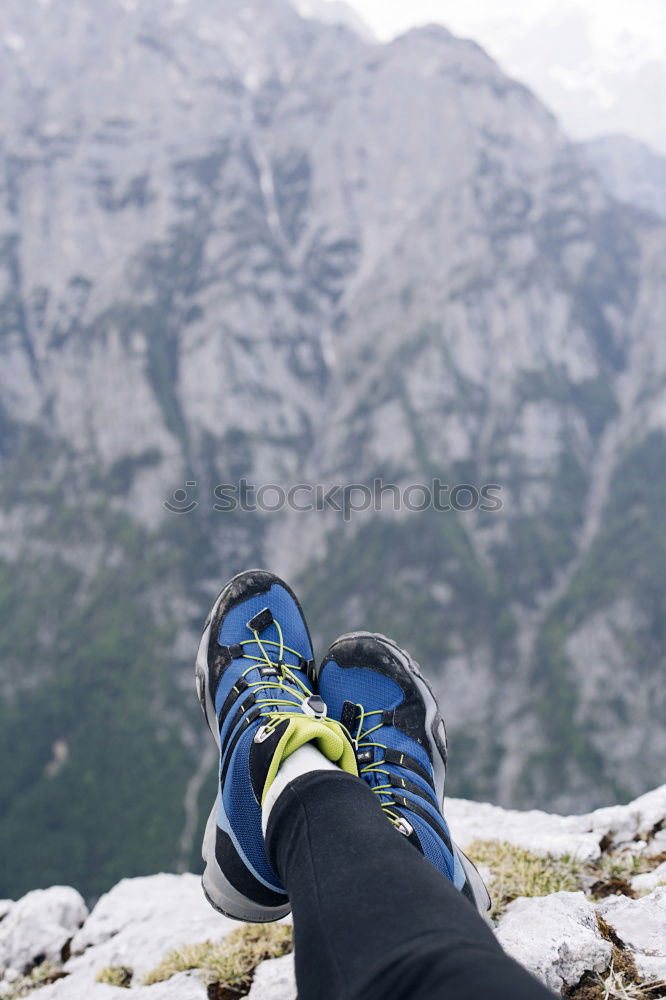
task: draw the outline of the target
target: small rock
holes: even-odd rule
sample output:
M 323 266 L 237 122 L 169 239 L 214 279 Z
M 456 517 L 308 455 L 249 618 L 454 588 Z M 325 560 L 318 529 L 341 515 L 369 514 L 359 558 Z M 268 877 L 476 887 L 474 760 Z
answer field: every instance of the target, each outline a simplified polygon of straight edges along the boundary
M 582 892 L 559 892 L 548 896 L 533 898 L 519 898 L 510 904 L 498 925 L 497 936 L 505 950 L 552 989 L 559 993 L 563 986 L 576 985 L 587 971 L 603 972 L 611 963 L 612 945 L 602 937 L 597 923 L 595 909 Z
M 246 1000 L 290 1000 L 297 1000 L 297 990 L 295 978 L 293 955 L 287 955 L 280 958 L 262 962 L 256 970 L 252 986 Z
M 81 895 L 72 887 L 56 886 L 48 889 L 31 891 L 14 904 L 5 918 L 0 924 L 0 973 L 12 967 L 21 973 L 46 960 L 57 962 L 61 959 L 62 949 L 85 920 L 88 912 Z
M 649 892 L 662 884 L 666 884 L 666 860 L 652 871 L 635 876 L 631 882 L 632 889 L 639 892 Z
M 637 970 L 639 975 L 643 981 L 648 983 L 656 980 L 660 983 L 666 983 L 666 958 L 660 958 L 654 955 L 634 955 Z M 661 995 L 666 997 L 666 991 Z
M 639 974 L 645 977 L 662 977 L 666 979 L 666 886 L 654 890 L 650 895 L 634 900 L 624 897 L 611 897 L 599 905 L 599 913 L 613 929 L 621 940 L 632 952 Z
M 648 982 L 656 980 L 662 983 L 666 983 L 666 958 L 655 956 L 639 955 L 634 956 L 638 973 L 644 981 Z M 661 995 L 666 996 L 666 992 Z

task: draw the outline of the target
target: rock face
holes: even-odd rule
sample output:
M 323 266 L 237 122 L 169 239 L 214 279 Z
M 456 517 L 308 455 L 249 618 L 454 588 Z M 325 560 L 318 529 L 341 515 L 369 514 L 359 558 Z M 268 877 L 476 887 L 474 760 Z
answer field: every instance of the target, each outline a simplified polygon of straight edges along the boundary
M 666 493 L 665 230 L 658 217 L 617 201 L 545 107 L 473 44 L 435 26 L 415 30 L 387 45 L 372 44 L 343 26 L 303 19 L 285 0 L 51 0 L 3 0 L 0 11 L 0 346 L 0 618 L 4 624 L 0 754 L 22 757 L 0 781 L 0 855 L 13 859 L 0 880 L 0 895 L 19 896 L 34 885 L 64 880 L 98 896 L 127 872 L 193 867 L 207 762 L 189 670 L 197 632 L 222 579 L 249 565 L 268 564 L 300 587 L 321 652 L 337 633 L 358 627 L 389 631 L 412 650 L 442 695 L 451 739 L 450 791 L 458 795 L 567 811 L 632 798 L 660 781 L 666 752 L 663 633 L 666 555 L 661 525 Z M 214 488 L 243 480 L 255 485 L 395 484 L 405 502 L 394 512 L 390 490 L 382 510 L 253 513 L 225 508 Z M 475 490 L 494 483 L 503 509 L 475 510 Z M 415 485 L 448 487 L 427 510 Z
M 168 979 L 146 987 L 142 981 L 173 949 L 221 939 L 239 924 L 216 914 L 205 900 L 197 876 L 164 874 L 124 880 L 101 898 L 79 929 L 86 911 L 74 890 L 60 887 L 30 894 L 12 905 L 0 925 L 0 948 L 5 978 L 0 977 L 0 998 L 11 997 L 19 975 L 47 957 L 60 968 L 61 977 L 34 994 L 43 1000 L 206 1000 L 207 988 L 198 970 L 175 971 Z M 556 992 L 576 997 L 604 996 L 604 982 L 620 959 L 627 968 L 633 963 L 632 975 L 650 989 L 646 997 L 666 996 L 666 886 L 655 888 L 646 885 L 643 896 L 619 895 L 598 899 L 577 891 L 555 891 L 543 896 L 519 897 L 505 905 L 495 926 L 503 948 Z M 459 800 L 450 802 L 446 814 L 457 842 L 505 840 L 555 860 L 559 856 L 590 858 L 589 842 L 581 837 L 595 837 L 598 849 L 595 860 L 601 855 L 617 860 L 625 855 L 649 863 L 651 844 L 657 839 L 653 829 L 666 821 L 666 789 L 666 785 L 633 803 L 577 817 L 542 814 L 521 813 Z M 297 1000 L 292 954 L 263 962 L 255 969 L 248 996 L 252 1000 Z M 97 982 L 101 971 L 127 969 L 132 976 L 128 989 Z M 548 822 L 556 832 L 555 839 L 545 842 L 543 832 Z M 62 965 L 60 954 L 65 943 L 71 955 Z M 490 891 L 497 875 L 490 869 Z M 598 992 L 590 994 L 592 976 Z M 649 831 L 643 826 L 646 820 L 654 825 Z

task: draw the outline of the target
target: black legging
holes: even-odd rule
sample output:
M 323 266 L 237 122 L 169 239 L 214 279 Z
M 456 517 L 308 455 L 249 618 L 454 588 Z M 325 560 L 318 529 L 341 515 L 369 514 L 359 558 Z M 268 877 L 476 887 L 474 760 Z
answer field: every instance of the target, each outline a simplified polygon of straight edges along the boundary
M 376 797 L 362 781 L 342 772 L 322 771 L 304 775 L 287 786 L 272 810 L 266 836 L 270 861 L 288 891 L 293 909 L 296 975 L 300 1000 L 547 1000 L 554 995 L 502 951 L 493 934 L 469 902 L 387 822 Z

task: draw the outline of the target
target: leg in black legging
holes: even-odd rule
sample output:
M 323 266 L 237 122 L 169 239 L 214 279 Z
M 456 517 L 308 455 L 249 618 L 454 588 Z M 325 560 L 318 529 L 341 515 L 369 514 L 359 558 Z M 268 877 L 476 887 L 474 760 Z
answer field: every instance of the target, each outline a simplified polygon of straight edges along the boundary
M 362 781 L 342 772 L 316 771 L 299 777 L 284 789 L 270 813 L 266 839 L 270 861 L 290 894 L 294 922 L 296 974 L 300 1000 L 552 1000 L 553 994 L 504 953 L 489 928 L 468 901 L 388 823 L 374 795 Z

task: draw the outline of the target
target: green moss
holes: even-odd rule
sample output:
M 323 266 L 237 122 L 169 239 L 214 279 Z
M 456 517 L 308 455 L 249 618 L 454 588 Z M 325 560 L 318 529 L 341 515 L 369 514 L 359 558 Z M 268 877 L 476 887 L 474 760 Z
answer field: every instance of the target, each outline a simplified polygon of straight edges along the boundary
M 144 984 L 149 985 L 166 980 L 180 972 L 199 969 L 207 986 L 215 985 L 219 994 L 223 989 L 232 990 L 242 997 L 249 990 L 256 967 L 264 960 L 280 957 L 292 950 L 292 929 L 290 925 L 277 923 L 265 925 L 247 924 L 240 927 L 217 942 L 207 941 L 174 949 L 167 954 L 159 965 L 145 977 Z

